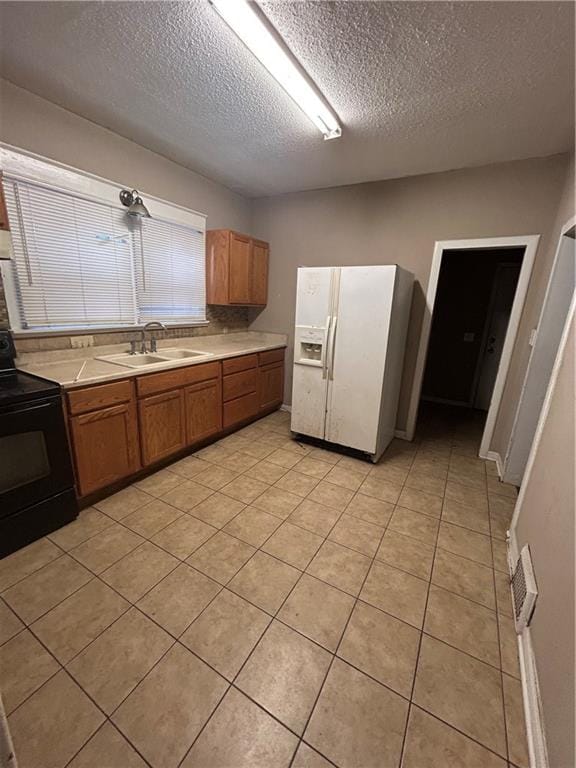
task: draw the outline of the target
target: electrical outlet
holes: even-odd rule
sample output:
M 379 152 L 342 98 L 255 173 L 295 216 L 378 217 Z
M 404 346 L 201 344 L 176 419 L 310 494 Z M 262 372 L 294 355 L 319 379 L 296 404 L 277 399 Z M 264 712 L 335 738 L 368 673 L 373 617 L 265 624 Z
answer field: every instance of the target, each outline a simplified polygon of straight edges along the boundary
M 91 335 L 87 335 L 83 336 L 71 336 L 71 346 L 73 349 L 77 349 L 89 347 L 94 345 L 94 337 Z

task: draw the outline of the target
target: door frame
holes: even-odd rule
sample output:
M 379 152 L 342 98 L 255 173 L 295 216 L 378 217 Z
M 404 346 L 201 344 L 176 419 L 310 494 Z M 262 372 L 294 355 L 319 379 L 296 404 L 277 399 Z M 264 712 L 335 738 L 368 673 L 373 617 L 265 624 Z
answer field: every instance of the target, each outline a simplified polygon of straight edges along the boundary
M 506 379 L 530 280 L 540 235 L 518 236 L 439 241 L 435 242 L 431 269 L 427 288 L 425 312 L 423 317 L 406 428 L 406 438 L 411 441 L 414 437 L 429 342 L 439 277 L 444 250 L 461 250 L 472 251 L 482 249 L 491 249 L 524 247 L 525 251 L 519 276 L 490 406 L 487 416 L 479 453 L 482 458 L 487 458 Z
M 526 369 L 509 440 L 503 462 L 503 479 L 507 482 L 512 482 L 517 485 L 521 485 L 517 476 L 513 476 L 506 479 L 506 473 L 510 471 L 510 460 L 515 441 L 518 439 L 518 433 L 520 426 L 521 409 L 526 393 L 529 378 L 532 374 L 532 367 L 534 363 L 534 345 L 532 344 L 530 355 Z M 569 220 L 564 223 L 560 230 L 556 246 L 554 258 L 548 279 L 545 295 L 541 306 L 537 324 L 534 330 L 536 338 L 541 331 L 543 322 L 545 318 L 556 272 L 558 267 L 564 238 L 576 225 L 576 216 L 572 216 Z M 527 463 L 523 469 L 526 475 Z M 533 441 L 536 433 L 533 434 Z

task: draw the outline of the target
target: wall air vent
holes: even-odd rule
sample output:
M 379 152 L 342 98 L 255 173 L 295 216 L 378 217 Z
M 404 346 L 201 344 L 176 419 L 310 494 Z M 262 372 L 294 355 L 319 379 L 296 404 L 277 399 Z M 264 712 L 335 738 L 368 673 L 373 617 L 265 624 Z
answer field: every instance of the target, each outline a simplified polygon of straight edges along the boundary
M 515 624 L 516 631 L 519 635 L 530 623 L 534 609 L 538 593 L 529 546 L 525 545 L 522 549 L 512 576 L 512 588 Z

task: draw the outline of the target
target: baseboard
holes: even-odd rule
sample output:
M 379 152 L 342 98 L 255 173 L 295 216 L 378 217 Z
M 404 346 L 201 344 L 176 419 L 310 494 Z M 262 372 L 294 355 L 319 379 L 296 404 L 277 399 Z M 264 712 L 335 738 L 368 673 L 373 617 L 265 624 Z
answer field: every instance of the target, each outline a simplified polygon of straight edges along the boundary
M 292 408 L 291 405 L 287 404 L 282 404 L 279 409 L 279 410 L 284 411 L 291 413 Z
M 549 768 L 541 700 L 535 658 L 531 640 L 530 628 L 528 626 L 522 634 L 518 636 L 518 645 L 526 730 L 529 753 L 530 768 Z M 515 530 L 509 532 L 508 542 L 508 562 L 510 573 L 514 571 L 518 558 L 518 545 Z
M 498 452 L 494 451 L 489 451 L 483 456 L 480 457 L 486 460 L 493 461 L 496 463 L 497 470 L 499 478 L 502 479 L 503 471 L 503 462 L 501 456 Z
M 518 645 L 524 708 L 529 756 L 530 768 L 549 768 L 549 765 L 541 701 L 536 664 L 529 627 L 527 627 L 522 634 L 518 636 Z
M 407 432 L 402 430 L 395 430 L 394 432 L 394 436 L 399 439 L 406 440 L 410 440 L 410 439 Z
M 519 555 L 518 545 L 515 530 L 511 529 L 509 532 L 507 543 L 508 547 L 508 562 L 510 574 L 512 574 L 515 568 L 518 561 Z

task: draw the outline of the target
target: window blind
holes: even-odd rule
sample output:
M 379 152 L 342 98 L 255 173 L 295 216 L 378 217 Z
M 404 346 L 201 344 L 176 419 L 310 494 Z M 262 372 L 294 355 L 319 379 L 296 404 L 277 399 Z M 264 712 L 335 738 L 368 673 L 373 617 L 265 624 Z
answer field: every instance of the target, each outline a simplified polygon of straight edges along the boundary
M 146 322 L 153 320 L 184 323 L 205 321 L 205 254 L 204 233 L 188 227 L 152 218 L 139 220 L 139 225 L 135 231 L 136 281 L 140 320 Z
M 108 205 L 83 199 L 55 190 L 20 181 L 6 180 L 4 185 L 11 230 L 15 272 L 16 298 L 20 313 L 21 327 L 27 329 L 62 329 L 92 326 L 101 327 L 137 324 L 137 311 L 133 271 L 133 242 L 125 213 Z
M 18 307 L 18 327 L 25 330 L 61 330 L 80 328 L 131 326 L 154 320 L 170 323 L 193 323 L 205 321 L 205 240 L 203 231 L 160 219 L 136 219 L 129 217 L 124 209 L 25 181 L 4 177 L 4 187 L 11 229 L 14 258 L 12 264 L 13 303 Z

